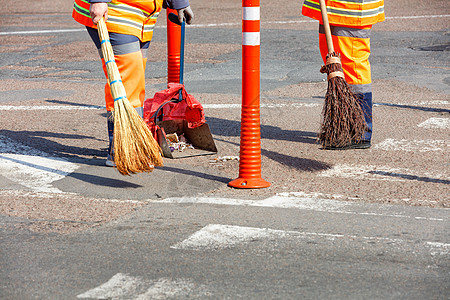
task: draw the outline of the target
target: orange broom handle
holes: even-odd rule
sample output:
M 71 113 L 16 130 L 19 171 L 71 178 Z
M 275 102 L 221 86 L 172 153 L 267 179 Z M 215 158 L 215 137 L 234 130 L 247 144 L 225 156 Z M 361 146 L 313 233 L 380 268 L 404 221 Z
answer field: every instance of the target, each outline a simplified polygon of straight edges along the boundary
M 327 10 L 325 2 L 325 0 L 319 0 L 322 17 L 326 38 L 327 45 L 328 49 L 328 53 L 330 53 L 334 52 L 334 50 L 332 38 L 331 31 L 328 19 Z

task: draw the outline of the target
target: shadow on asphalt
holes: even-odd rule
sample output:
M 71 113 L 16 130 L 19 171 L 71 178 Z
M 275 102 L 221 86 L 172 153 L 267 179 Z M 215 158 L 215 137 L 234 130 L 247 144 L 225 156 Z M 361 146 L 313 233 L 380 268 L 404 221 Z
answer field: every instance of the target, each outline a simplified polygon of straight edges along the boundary
M 315 172 L 326 170 L 332 168 L 332 165 L 322 162 L 315 160 L 297 157 L 290 155 L 283 154 L 278 152 L 268 150 L 261 148 L 261 155 L 265 156 L 279 163 L 296 169 L 300 171 L 304 171 Z M 215 138 L 216 140 L 234 145 L 239 147 L 240 145 L 237 143 L 232 142 L 221 139 Z
M 105 106 L 103 106 L 87 104 L 73 102 L 60 100 L 46 100 L 45 102 L 57 104 L 60 104 L 70 106 L 81 107 L 94 108 L 101 109 L 105 110 Z
M 81 156 L 106 157 L 106 149 L 91 149 L 83 147 L 65 145 L 49 139 L 52 138 L 78 140 L 100 140 L 91 136 L 82 135 L 40 131 L 20 131 L 0 130 L 0 136 L 4 136 L 18 143 L 16 146 L 12 144 L 10 148 L 11 153 L 26 154 L 27 150 L 21 149 L 23 144 L 24 145 L 33 149 L 44 152 L 52 156 L 75 160 L 79 163 L 89 165 L 98 165 L 98 160 L 87 159 Z
M 157 168 L 166 171 L 173 172 L 179 174 L 184 174 L 186 175 L 198 177 L 203 179 L 215 181 L 225 183 L 227 184 L 230 180 L 230 178 L 226 177 L 224 177 L 208 174 L 191 170 L 184 169 L 172 167 L 164 166 L 165 167 Z
M 106 149 L 92 149 L 81 147 L 65 145 L 51 140 L 50 138 L 84 140 L 99 140 L 91 136 L 41 131 L 20 131 L 0 130 L 0 134 L 18 143 L 46 153 L 55 157 L 62 157 L 74 161 L 78 164 L 95 166 L 104 164 L 97 159 L 87 159 L 82 156 L 89 156 L 102 158 L 106 156 Z M 311 159 L 301 158 L 265 149 L 261 149 L 261 154 L 279 163 L 296 169 L 302 171 L 311 171 L 309 172 L 322 171 L 331 168 L 329 164 Z M 290 130 L 285 130 L 275 126 L 267 125 L 261 125 L 261 132 L 262 138 L 268 139 L 281 140 L 311 144 L 317 144 L 316 132 L 310 132 Z M 212 117 L 208 117 L 207 122 L 210 126 L 212 133 L 217 136 L 240 136 L 240 122 Z M 136 188 L 141 186 L 130 184 L 124 181 L 101 177 L 86 174 L 76 173 L 72 173 L 71 177 L 98 185 L 116 187 L 127 187 Z M 219 182 L 228 183 L 230 179 L 194 171 L 170 167 L 164 167 L 163 170 L 194 176 Z M 224 142 L 238 146 L 240 144 L 222 140 Z M 65 102 L 55 101 L 60 104 L 71 104 Z
M 261 124 L 261 138 L 267 139 L 280 140 L 305 143 L 310 144 L 317 144 L 317 133 L 313 132 L 292 130 L 286 130 L 279 127 L 268 125 Z M 208 123 L 210 127 L 213 134 L 221 136 L 240 136 L 240 128 L 241 124 L 239 121 L 229 120 L 212 117 L 206 117 Z
M 261 154 L 279 163 L 296 169 L 300 171 L 318 172 L 326 170 L 332 168 L 332 165 L 322 162 L 315 160 L 297 157 L 263 149 L 261 149 Z
M 265 156 L 279 163 L 296 169 L 300 171 L 304 171 L 315 172 L 329 169 L 333 166 L 329 164 L 311 159 L 301 158 L 265 149 L 261 149 L 261 155 Z M 285 130 L 275 126 L 267 125 L 261 125 L 261 137 L 265 139 L 281 140 L 304 143 L 311 144 L 317 144 L 317 133 L 312 132 L 289 130 Z M 207 122 L 209 125 L 213 134 L 217 136 L 240 136 L 240 122 L 212 117 L 207 117 Z M 217 140 L 238 146 L 239 144 L 224 140 L 215 138 Z
M 144 186 L 121 180 L 93 175 L 82 173 L 73 172 L 68 175 L 67 176 L 67 177 L 71 177 L 79 180 L 85 182 L 95 185 L 104 187 L 123 188 L 141 188 Z
M 428 177 L 423 177 L 407 174 L 395 173 L 391 172 L 379 171 L 371 171 L 368 173 L 372 174 L 400 178 L 409 180 L 413 180 L 425 182 L 439 183 L 446 184 L 450 184 L 450 180 L 441 179 L 437 179 Z
M 424 111 L 436 112 L 443 113 L 450 113 L 450 110 L 448 109 L 436 108 L 426 107 L 407 105 L 398 104 L 388 103 L 374 103 L 374 106 L 385 106 L 398 108 L 409 109 Z

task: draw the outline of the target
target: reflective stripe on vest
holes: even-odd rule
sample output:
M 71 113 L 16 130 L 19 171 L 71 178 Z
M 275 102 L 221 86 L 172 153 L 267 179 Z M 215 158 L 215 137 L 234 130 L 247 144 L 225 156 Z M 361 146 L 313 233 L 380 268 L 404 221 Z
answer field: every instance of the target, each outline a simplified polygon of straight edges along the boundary
M 373 24 L 384 21 L 384 0 L 327 0 L 326 3 L 328 16 L 330 24 L 353 26 L 364 26 Z M 305 0 L 302 10 L 302 14 L 315 19 L 321 21 L 320 5 L 318 0 Z
M 336 36 L 349 37 L 362 39 L 366 39 L 370 38 L 371 30 L 371 26 L 368 26 L 370 27 L 366 29 L 356 28 L 342 27 L 336 26 L 330 26 L 331 35 Z M 319 25 L 319 33 L 324 34 L 325 34 L 325 30 L 323 25 Z
M 148 9 L 151 11 L 145 11 L 139 8 L 113 0 L 112 2 L 108 3 L 108 19 L 106 24 L 109 32 L 113 32 L 137 36 L 142 41 L 148 41 L 152 39 L 153 34 L 153 30 L 162 7 L 162 0 L 148 0 Z M 87 0 L 75 0 L 72 16 L 78 22 L 86 26 L 96 28 L 96 27 L 92 22 L 89 12 L 89 7 L 90 5 Z
M 90 4 L 86 1 L 82 0 L 75 0 L 74 2 L 74 6 L 72 14 L 72 17 L 78 22 L 86 26 L 93 27 L 94 27 L 94 25 L 91 19 L 89 11 Z

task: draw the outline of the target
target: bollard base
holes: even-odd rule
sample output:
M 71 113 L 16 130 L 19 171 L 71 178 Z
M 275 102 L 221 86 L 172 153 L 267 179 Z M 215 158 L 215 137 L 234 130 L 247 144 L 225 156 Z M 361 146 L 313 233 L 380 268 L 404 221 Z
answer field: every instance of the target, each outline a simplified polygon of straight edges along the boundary
M 266 188 L 270 186 L 271 184 L 263 179 L 261 178 L 252 178 L 248 179 L 242 178 L 238 178 L 228 183 L 230 187 L 247 189 Z

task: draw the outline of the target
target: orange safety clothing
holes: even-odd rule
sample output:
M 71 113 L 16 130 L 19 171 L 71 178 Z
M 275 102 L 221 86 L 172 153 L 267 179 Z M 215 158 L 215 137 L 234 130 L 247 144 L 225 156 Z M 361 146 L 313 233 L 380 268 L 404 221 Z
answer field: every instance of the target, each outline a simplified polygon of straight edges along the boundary
M 351 27 L 356 26 L 365 26 L 374 24 L 385 20 L 384 7 L 384 0 L 325 0 L 328 15 L 329 23 L 334 25 L 349 26 Z M 322 22 L 322 16 L 321 16 L 319 0 L 305 0 L 302 9 L 302 14 Z
M 123 35 L 126 40 L 126 36 L 133 36 L 143 42 L 147 42 L 151 40 L 158 15 L 162 8 L 163 0 L 140 0 L 136 1 L 126 0 L 113 0 L 108 3 L 108 19 L 106 23 L 110 35 L 115 34 Z M 146 49 L 141 49 L 138 42 L 128 43 L 124 45 L 117 45 L 112 43 L 115 56 L 115 61 L 121 75 L 121 79 L 126 91 L 128 100 L 135 108 L 142 107 L 145 99 L 145 81 Z M 93 24 L 89 11 L 90 3 L 86 0 L 75 0 L 72 16 L 78 22 L 84 25 L 90 29 L 96 29 L 96 25 Z M 111 95 L 109 83 L 105 84 L 105 95 L 106 109 L 110 111 L 114 110 L 114 100 Z M 102 59 L 103 67 L 106 78 L 107 76 L 104 59 Z M 116 37 L 120 40 L 120 36 Z M 120 46 L 120 50 L 116 49 Z
M 108 32 L 113 32 L 131 35 L 138 37 L 142 41 L 150 41 L 153 35 L 153 31 L 159 14 L 162 8 L 163 0 L 138 0 L 134 1 L 130 0 L 113 0 L 108 3 L 108 19 L 106 23 Z M 88 27 L 96 28 L 92 21 L 89 11 L 90 3 L 86 0 L 75 0 L 72 16 L 79 23 Z
M 332 37 L 335 52 L 340 53 L 342 66 L 346 80 L 352 90 L 357 96 L 363 110 L 367 128 L 362 140 L 370 142 L 372 135 L 373 128 L 372 119 L 372 95 L 371 72 L 369 60 L 370 52 L 370 34 L 372 25 L 385 20 L 384 7 L 384 0 L 325 0 Z M 328 53 L 319 0 L 304 0 L 302 11 L 303 15 L 310 17 L 319 21 L 319 47 L 324 63 L 326 62 L 326 57 Z
M 121 75 L 121 79 L 125 89 L 128 101 L 136 108 L 143 107 L 143 103 L 145 99 L 145 70 L 147 59 L 147 52 L 150 42 L 142 42 L 135 36 L 116 33 L 112 32 L 109 36 L 114 54 L 115 62 Z M 101 49 L 101 42 L 99 38 L 97 30 L 91 27 L 87 27 L 88 32 L 96 46 L 100 55 L 102 61 L 103 69 L 106 79 L 107 77 L 107 73 L 105 63 Z M 105 95 L 106 109 L 110 111 L 114 110 L 114 100 L 111 93 L 108 81 L 105 85 Z
M 182 9 L 189 6 L 189 0 L 110 0 L 100 1 L 74 0 L 74 4 L 72 16 L 77 22 L 85 26 L 94 43 L 99 51 L 105 75 L 108 78 L 105 63 L 101 50 L 101 42 L 97 31 L 97 27 L 93 22 L 90 15 L 90 2 L 103 2 L 107 3 L 108 9 L 108 17 L 106 21 L 106 26 L 109 33 L 109 39 L 113 49 L 114 55 L 114 60 L 118 68 L 126 93 L 127 98 L 130 103 L 136 110 L 141 117 L 143 116 L 143 105 L 145 98 L 145 70 L 147 59 L 147 52 L 149 44 L 153 36 L 153 30 L 160 12 L 164 3 L 164 8 Z M 107 120 L 109 141 L 108 154 L 106 165 L 111 166 L 111 159 L 114 155 L 113 146 L 114 123 L 111 117 L 114 106 L 114 100 L 112 96 L 109 81 L 105 86 L 105 98 L 107 113 Z
M 358 28 L 352 27 L 353 28 L 345 27 L 331 26 L 332 39 L 335 52 L 339 53 L 341 57 L 341 61 L 346 80 L 348 84 L 352 85 L 371 84 L 371 72 L 369 60 L 370 52 L 370 39 L 371 25 L 363 27 Z M 325 64 L 326 62 L 326 57 L 328 53 L 328 49 L 323 25 L 321 25 L 319 29 L 319 45 L 321 56 Z
M 147 59 L 142 57 L 141 51 L 138 51 L 131 53 L 120 55 L 115 55 L 115 61 L 118 67 L 119 72 L 121 76 L 121 79 L 125 89 L 127 98 L 134 108 L 142 107 L 145 99 L 145 67 Z M 114 110 L 114 100 L 111 94 L 112 93 L 108 82 L 105 86 L 105 95 L 106 109 L 110 111 Z M 102 59 L 103 68 L 106 78 L 107 76 L 106 66 L 103 57 Z

